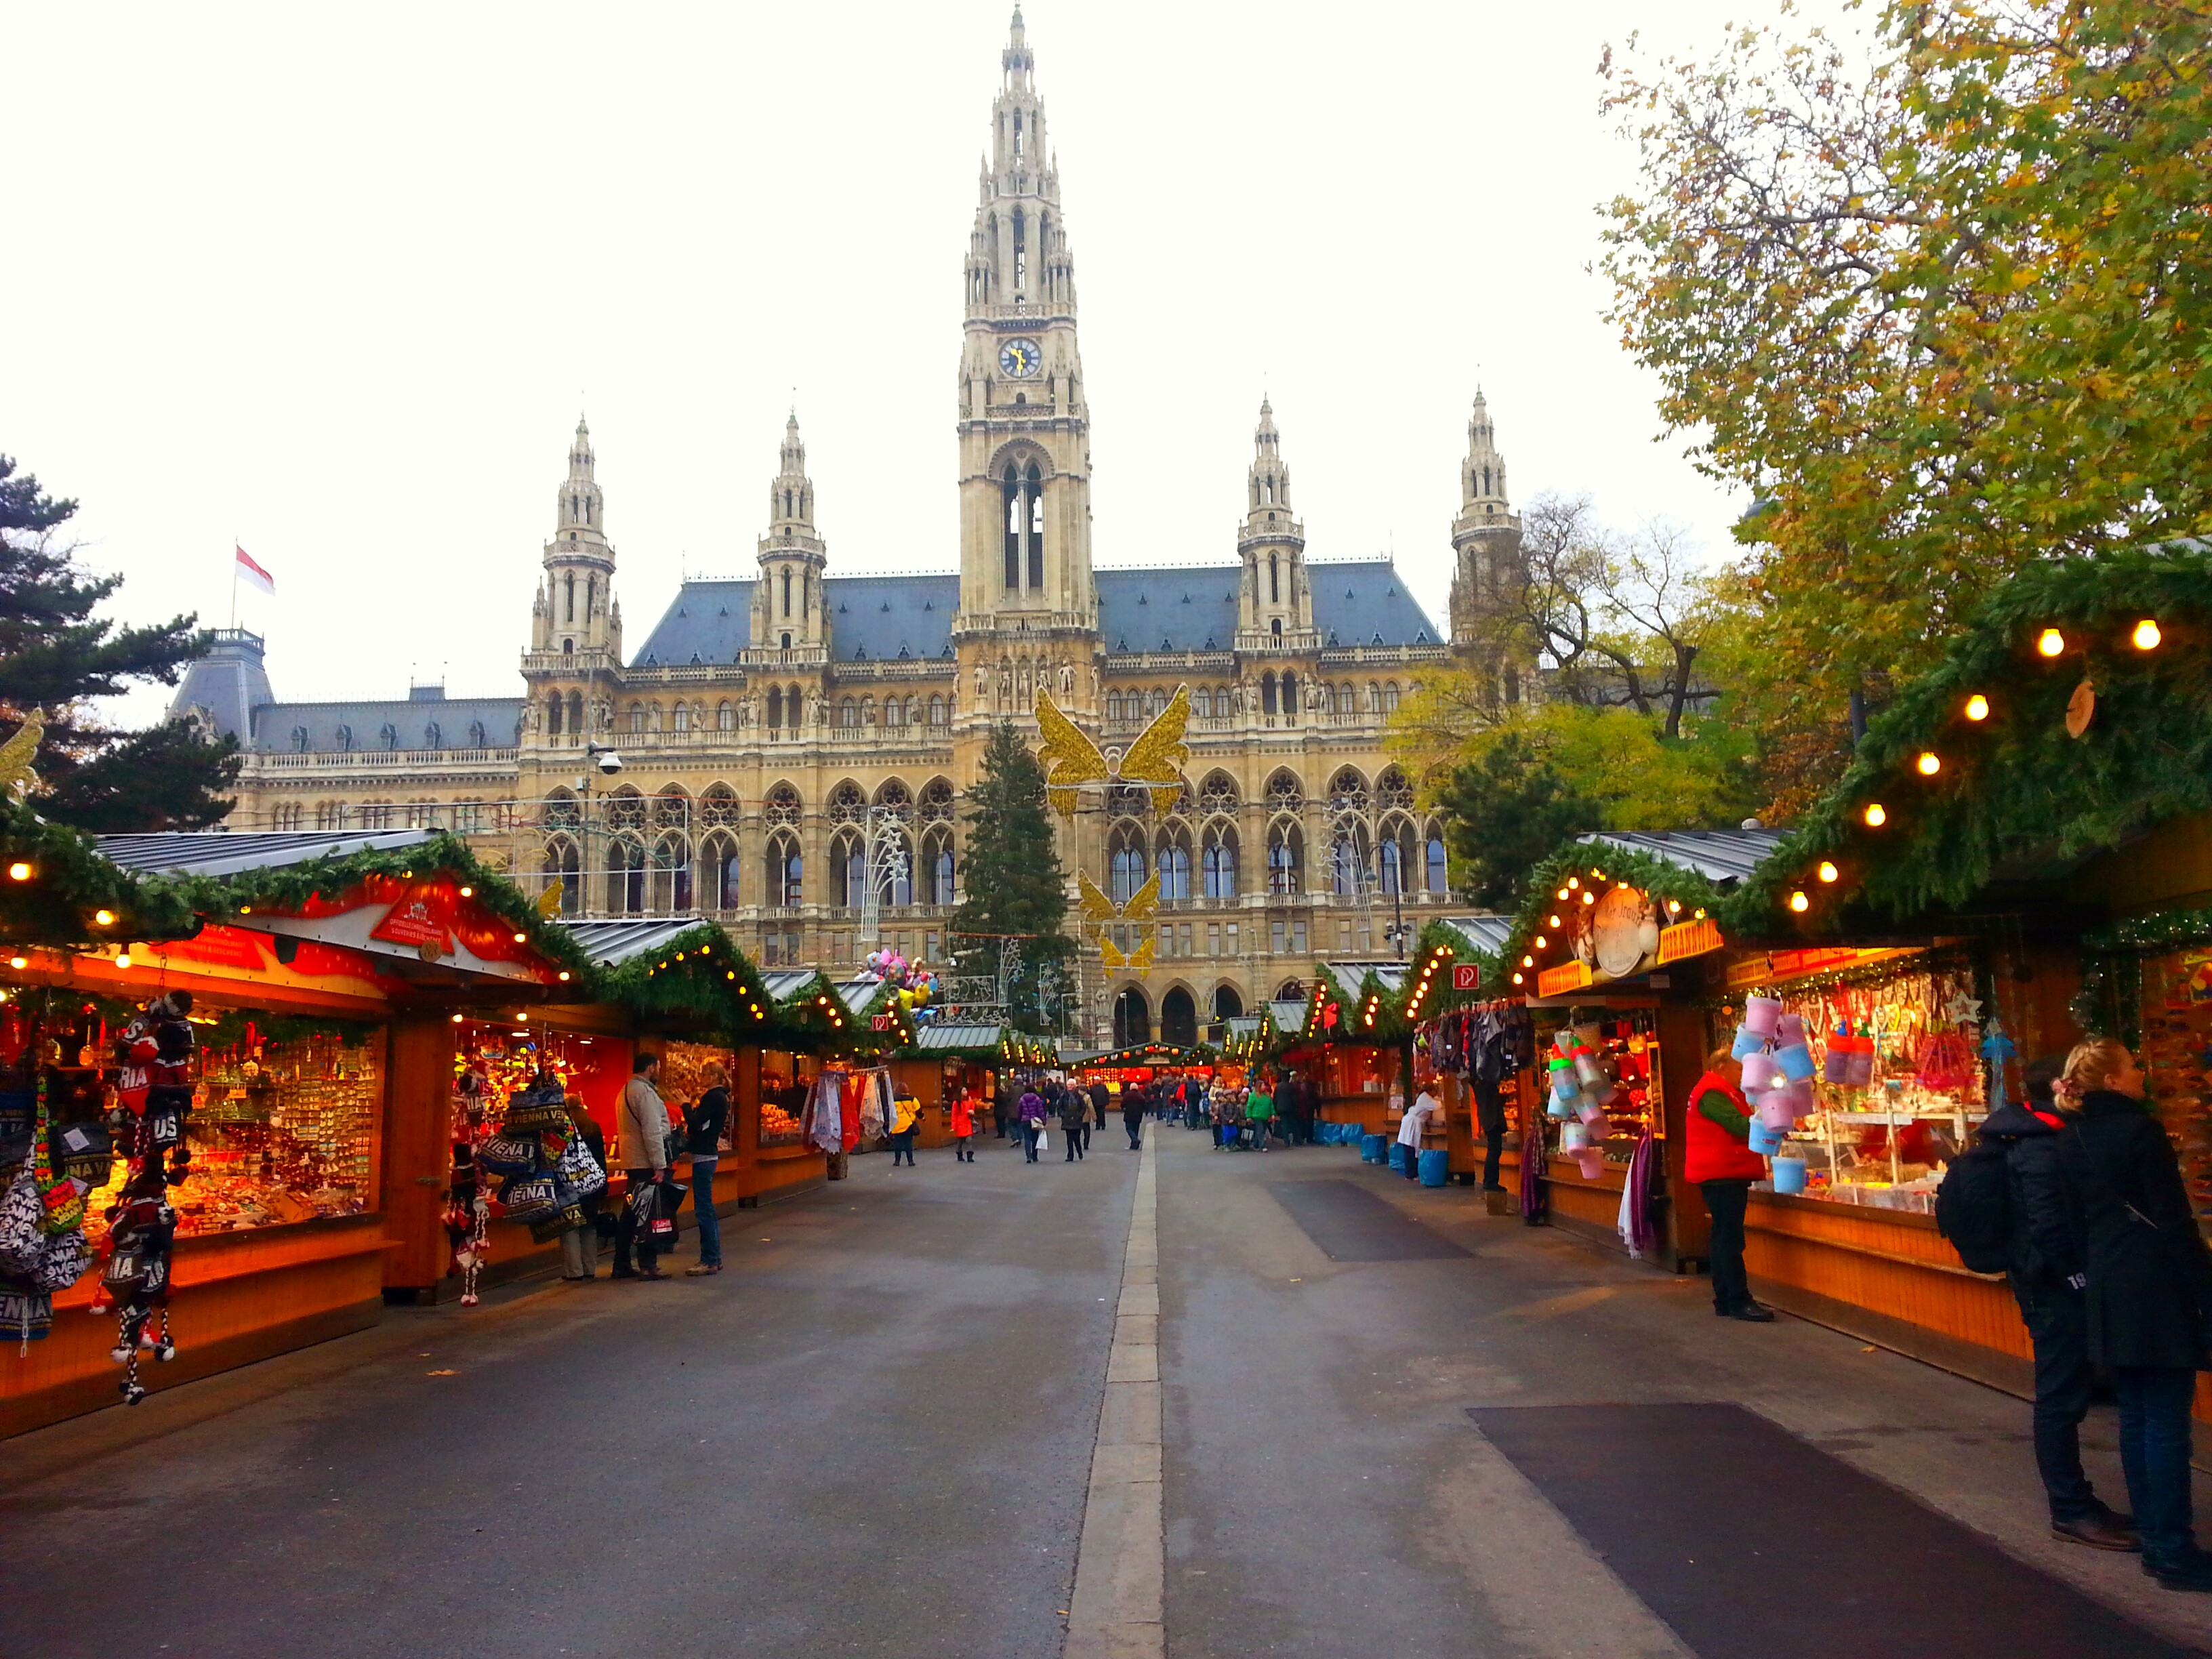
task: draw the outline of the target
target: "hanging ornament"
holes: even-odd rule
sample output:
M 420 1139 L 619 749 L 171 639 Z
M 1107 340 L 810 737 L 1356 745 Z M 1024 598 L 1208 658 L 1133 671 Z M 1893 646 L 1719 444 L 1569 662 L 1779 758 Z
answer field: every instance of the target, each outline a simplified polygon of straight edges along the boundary
M 2070 696 L 2066 709 L 2064 725 L 2069 736 L 2078 739 L 2086 733 L 2094 717 L 2096 704 L 2095 689 L 2092 680 L 2085 676 Z

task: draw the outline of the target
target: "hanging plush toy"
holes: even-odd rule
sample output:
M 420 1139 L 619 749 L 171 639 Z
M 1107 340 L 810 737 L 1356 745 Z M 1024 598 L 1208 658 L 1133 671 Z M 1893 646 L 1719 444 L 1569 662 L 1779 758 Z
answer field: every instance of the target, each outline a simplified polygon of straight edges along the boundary
M 136 1405 L 148 1392 L 137 1379 L 141 1350 L 151 1351 L 161 1363 L 173 1358 L 176 1350 L 169 1323 L 170 1271 L 177 1218 L 165 1197 L 168 1177 L 157 1164 L 141 1172 L 125 1188 L 121 1202 L 109 1210 L 109 1254 L 93 1311 L 112 1303 L 118 1316 L 118 1338 L 110 1357 L 126 1368 L 120 1390 L 126 1404 Z M 148 1328 L 155 1313 L 159 1314 L 158 1335 Z
M 187 1176 L 190 1155 L 184 1132 L 192 1098 L 191 1071 L 197 1039 L 186 1018 L 193 1004 L 190 992 L 174 991 L 153 1000 L 125 1030 L 117 1043 L 118 1145 L 135 1163 L 152 1164 L 169 1157 L 174 1182 L 180 1182 Z

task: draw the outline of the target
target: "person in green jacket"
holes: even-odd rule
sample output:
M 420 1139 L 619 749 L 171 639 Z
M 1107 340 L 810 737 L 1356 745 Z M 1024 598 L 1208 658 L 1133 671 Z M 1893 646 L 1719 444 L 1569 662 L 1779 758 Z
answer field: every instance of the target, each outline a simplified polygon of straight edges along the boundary
M 1244 1115 L 1251 1130 L 1253 1145 L 1258 1151 L 1267 1151 L 1274 1109 L 1273 1099 L 1267 1080 L 1263 1079 L 1256 1081 L 1249 1091 L 1245 1103 Z

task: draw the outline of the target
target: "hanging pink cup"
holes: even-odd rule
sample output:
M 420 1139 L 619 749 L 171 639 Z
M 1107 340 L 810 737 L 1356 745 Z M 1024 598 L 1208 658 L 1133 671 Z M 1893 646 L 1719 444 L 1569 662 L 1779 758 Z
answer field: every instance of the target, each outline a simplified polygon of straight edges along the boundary
M 1773 1086 L 1779 1074 L 1779 1067 L 1774 1056 L 1765 1053 L 1755 1053 L 1742 1058 L 1741 1086 L 1747 1092 L 1755 1092 Z
M 1793 1081 L 1771 1092 L 1764 1099 L 1780 1103 L 1789 1109 L 1794 1117 L 1804 1117 L 1816 1110 L 1818 1104 L 1809 1081 Z
M 1577 1154 L 1580 1172 L 1586 1181 L 1595 1182 L 1601 1177 L 1606 1164 L 1601 1148 L 1592 1146 L 1584 1149 Z
M 1786 1131 L 1794 1125 L 1795 1116 L 1790 1099 L 1785 1092 L 1778 1091 L 1762 1097 L 1757 1108 L 1757 1116 L 1760 1124 L 1771 1129 Z
M 1771 1038 L 1776 1035 L 1777 1025 L 1784 1010 L 1784 1005 L 1778 999 L 1754 995 L 1747 1000 L 1743 1021 L 1745 1027 L 1761 1036 Z
M 1805 1042 L 1807 1036 L 1805 1024 L 1802 1016 L 1794 1013 L 1784 1013 L 1777 1019 L 1775 1035 L 1778 1045 Z

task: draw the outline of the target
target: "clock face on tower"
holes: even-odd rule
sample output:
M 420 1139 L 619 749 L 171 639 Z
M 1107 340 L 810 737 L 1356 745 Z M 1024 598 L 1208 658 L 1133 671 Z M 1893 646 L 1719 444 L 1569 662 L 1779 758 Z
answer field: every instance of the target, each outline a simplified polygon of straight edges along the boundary
M 999 359 L 1001 372 L 1012 378 L 1024 379 L 1035 377 L 1041 368 L 1042 355 L 1036 341 L 1027 338 L 1018 338 L 1006 342 L 1002 347 Z

